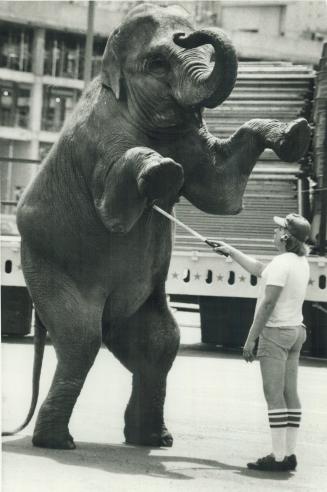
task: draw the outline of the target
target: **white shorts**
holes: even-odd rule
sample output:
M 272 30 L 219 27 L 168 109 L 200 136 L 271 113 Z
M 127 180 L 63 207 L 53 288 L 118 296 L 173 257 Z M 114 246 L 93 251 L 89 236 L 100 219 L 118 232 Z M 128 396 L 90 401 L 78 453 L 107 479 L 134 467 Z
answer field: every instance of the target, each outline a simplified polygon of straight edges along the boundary
M 269 357 L 285 361 L 289 359 L 298 359 L 299 357 L 302 346 L 307 339 L 305 325 L 297 325 L 299 326 L 281 327 L 271 327 L 265 326 L 259 337 L 259 341 L 257 353 L 257 357 Z

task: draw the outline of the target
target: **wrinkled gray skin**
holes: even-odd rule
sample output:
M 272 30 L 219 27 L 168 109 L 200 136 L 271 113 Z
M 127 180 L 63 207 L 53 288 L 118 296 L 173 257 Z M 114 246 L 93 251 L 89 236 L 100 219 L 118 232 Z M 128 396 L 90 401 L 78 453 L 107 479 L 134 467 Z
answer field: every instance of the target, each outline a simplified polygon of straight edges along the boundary
M 308 123 L 302 119 L 286 124 L 273 120 L 251 119 L 225 141 L 208 134 L 202 115 L 203 107 L 215 107 L 226 99 L 233 88 L 237 71 L 236 55 L 231 43 L 223 33 L 215 29 L 196 31 L 180 11 L 152 4 L 134 8 L 124 22 L 110 37 L 104 54 L 102 74 L 93 80 L 45 161 L 39 173 L 25 193 L 19 205 L 17 218 L 22 240 L 22 265 L 26 281 L 36 308 L 36 349 L 42 351 L 45 329 L 49 332 L 59 360 L 50 391 L 39 412 L 33 438 L 35 446 L 70 449 L 75 447 L 68 425 L 73 408 L 102 341 L 133 375 L 132 393 L 125 414 L 126 442 L 156 446 L 172 446 L 173 438 L 165 426 L 163 414 L 167 376 L 179 347 L 179 329 L 166 303 L 165 284 L 172 247 L 172 229 L 169 221 L 150 208 L 154 201 L 170 213 L 179 195 L 185 196 L 193 205 L 210 214 L 236 214 L 241 210 L 243 193 L 250 173 L 257 159 L 265 148 L 271 148 L 285 161 L 297 161 L 307 148 L 309 137 Z M 32 409 L 26 423 L 35 407 L 41 355 L 37 355 Z

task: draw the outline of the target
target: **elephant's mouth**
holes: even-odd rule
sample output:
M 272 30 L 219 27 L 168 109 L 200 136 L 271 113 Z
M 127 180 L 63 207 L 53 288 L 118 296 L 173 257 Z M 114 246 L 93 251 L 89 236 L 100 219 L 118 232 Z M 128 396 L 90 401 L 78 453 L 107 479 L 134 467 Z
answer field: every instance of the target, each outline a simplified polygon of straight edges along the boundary
M 172 109 L 167 109 L 166 111 L 160 112 L 156 112 L 154 115 L 154 120 L 155 126 L 161 128 L 165 128 L 171 126 L 177 122 L 181 120 L 181 115 L 180 115 L 178 110 L 175 110 L 171 108 Z
M 191 125 L 196 124 L 198 127 L 198 112 L 190 110 L 191 109 L 187 110 L 180 105 L 178 101 L 171 98 L 170 107 L 161 108 L 157 108 L 147 119 L 148 125 L 152 130 L 169 130 L 170 128 L 175 131 L 177 126 L 180 132 L 185 133 Z
M 181 105 L 180 102 L 172 97 L 163 107 L 157 107 L 148 120 L 152 129 L 165 130 L 167 131 L 171 128 L 173 132 L 178 128 L 179 134 L 185 134 L 192 128 L 199 128 L 203 125 L 202 110 L 191 107 L 186 108 Z

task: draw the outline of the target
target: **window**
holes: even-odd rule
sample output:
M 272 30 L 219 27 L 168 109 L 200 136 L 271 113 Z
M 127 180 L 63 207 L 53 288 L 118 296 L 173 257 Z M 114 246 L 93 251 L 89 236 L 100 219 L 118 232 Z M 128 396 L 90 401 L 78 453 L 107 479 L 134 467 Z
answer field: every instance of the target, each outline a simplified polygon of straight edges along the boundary
M 27 128 L 29 123 L 30 101 L 30 87 L 25 84 L 6 81 L 0 81 L 0 125 L 3 126 L 18 127 Z
M 14 25 L 10 23 L 0 22 L 0 67 L 21 71 L 31 71 L 32 55 L 31 57 L 32 47 L 32 31 L 29 29 Z
M 69 33 L 64 33 L 56 31 L 47 31 L 46 36 L 45 52 L 44 73 L 55 77 L 64 77 L 83 80 L 84 72 L 85 48 L 86 37 L 83 35 Z M 92 64 L 92 75 L 93 77 L 99 73 L 101 65 L 101 61 L 106 42 L 106 38 L 94 38 Z
M 68 118 L 73 110 L 80 96 L 80 91 L 78 90 L 64 88 L 49 86 L 44 86 L 42 116 L 42 129 L 44 130 L 57 132 L 60 131 L 66 118 Z
M 77 35 L 53 31 L 47 31 L 46 34 L 44 67 L 44 74 L 56 77 L 79 78 L 80 67 L 82 52 L 85 42 L 82 35 Z

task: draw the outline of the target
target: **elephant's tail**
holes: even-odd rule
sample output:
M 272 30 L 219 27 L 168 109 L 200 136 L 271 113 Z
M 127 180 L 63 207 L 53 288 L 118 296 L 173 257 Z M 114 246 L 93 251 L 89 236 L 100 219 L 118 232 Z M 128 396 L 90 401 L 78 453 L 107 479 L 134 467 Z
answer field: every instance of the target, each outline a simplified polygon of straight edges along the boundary
M 33 367 L 32 390 L 32 397 L 29 411 L 27 416 L 24 422 L 17 428 L 12 431 L 3 431 L 1 436 L 10 436 L 14 435 L 25 428 L 28 425 L 32 418 L 37 404 L 39 392 L 39 386 L 41 370 L 42 366 L 45 343 L 47 331 L 45 327 L 42 323 L 37 313 L 35 311 L 34 339 L 34 358 Z

